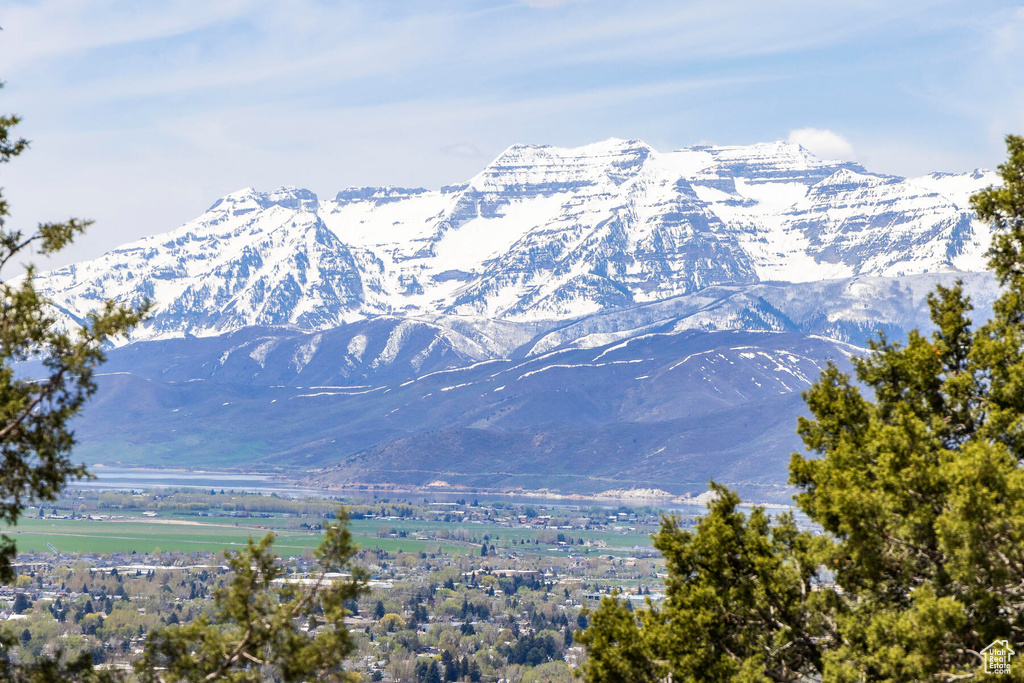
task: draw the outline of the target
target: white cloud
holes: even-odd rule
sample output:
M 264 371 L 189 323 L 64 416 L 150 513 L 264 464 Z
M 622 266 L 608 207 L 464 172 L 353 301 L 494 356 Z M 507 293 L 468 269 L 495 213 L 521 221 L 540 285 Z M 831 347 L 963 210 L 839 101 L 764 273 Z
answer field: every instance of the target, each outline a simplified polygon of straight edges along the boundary
M 83 2 L 76 0 L 47 0 L 39 3 L 28 3 L 5 9 L 0 57 L 5 65 L 5 77 L 10 77 L 12 70 L 42 60 L 54 59 L 99 48 L 108 48 L 140 41 L 153 41 L 186 33 L 238 18 L 246 11 L 243 0 L 215 3 L 198 0 L 182 0 L 146 5 L 110 0 Z
M 602 0 L 520 0 L 384 3 L 356 0 L 344 3 L 181 0 L 139 4 L 128 0 L 36 0 L 8 3 L 0 18 L 4 110 L 25 116 L 20 131 L 34 146 L 1 180 L 25 222 L 81 214 L 97 219 L 97 227 L 78 243 L 92 255 L 135 237 L 171 229 L 225 193 L 246 186 L 300 185 L 328 195 L 347 185 L 393 184 L 432 187 L 466 180 L 509 145 L 518 142 L 574 146 L 610 137 L 641 138 L 661 149 L 674 149 L 707 139 L 723 145 L 768 140 L 806 122 L 856 127 L 856 160 L 873 171 L 915 173 L 990 165 L 1002 159 L 1001 133 L 1024 128 L 1024 84 L 1018 65 L 1024 50 L 1024 11 L 979 11 L 942 0 L 866 1 L 855 3 L 720 1 L 716 3 Z M 829 130 L 802 129 L 789 136 L 821 156 L 850 158 L 855 152 L 849 141 Z M 850 95 L 857 92 L 866 113 L 851 119 Z
M 788 142 L 799 144 L 817 156 L 826 159 L 853 160 L 855 156 L 853 147 L 849 140 L 837 133 L 826 129 L 808 128 L 803 128 L 790 131 L 788 138 Z

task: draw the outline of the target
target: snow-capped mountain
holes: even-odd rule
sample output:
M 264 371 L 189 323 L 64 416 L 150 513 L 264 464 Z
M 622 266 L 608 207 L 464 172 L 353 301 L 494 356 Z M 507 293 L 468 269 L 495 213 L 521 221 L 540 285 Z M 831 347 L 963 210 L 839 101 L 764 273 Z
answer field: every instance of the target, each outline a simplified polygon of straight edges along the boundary
M 854 163 L 820 160 L 799 146 L 782 143 L 658 152 L 639 141 L 611 140 L 575 149 L 514 145 L 466 183 L 437 189 L 350 188 L 327 200 L 297 189 L 233 192 L 177 230 L 128 244 L 97 259 L 42 274 L 37 285 L 75 322 L 107 298 L 154 302 L 153 316 L 108 356 L 98 395 L 79 426 L 80 454 L 90 462 L 279 469 L 310 483 L 421 486 L 440 480 L 471 489 L 547 488 L 584 493 L 635 487 L 698 494 L 712 477 L 758 500 L 787 501 L 786 460 L 800 445 L 794 426 L 804 407 L 800 396 L 828 360 L 848 368 L 848 356 L 880 328 L 894 338 L 928 324 L 927 294 L 937 284 L 963 278 L 981 321 L 999 291 L 984 269 L 989 230 L 973 219 L 968 197 L 998 180 L 992 173 L 938 174 L 908 179 L 871 173 Z
M 770 281 L 805 282 L 839 278 L 982 270 L 989 236 L 985 227 L 973 220 L 967 197 L 997 180 L 986 172 L 907 179 L 870 173 L 854 163 L 819 160 L 800 146 L 782 142 L 739 147 L 700 146 L 662 154 L 639 141 L 610 140 L 574 149 L 515 145 L 466 183 L 439 189 L 355 188 L 323 200 L 306 190 L 287 188 L 268 193 L 245 189 L 222 198 L 200 216 L 173 231 L 128 244 L 97 259 L 52 271 L 40 277 L 39 287 L 76 321 L 105 298 L 155 302 L 153 316 L 132 339 L 217 335 L 255 325 L 285 325 L 314 332 L 374 316 L 459 316 L 520 322 L 560 321 L 686 295 L 717 285 L 749 285 Z
M 469 347 L 455 343 L 442 327 L 417 321 L 377 318 L 318 333 L 304 333 L 278 328 L 251 328 L 219 337 L 171 339 L 133 344 L 113 351 L 100 379 L 101 389 L 77 429 L 79 456 L 91 462 L 212 468 L 238 467 L 281 472 L 320 486 L 421 486 L 437 480 L 472 489 L 548 488 L 581 494 L 620 488 L 658 488 L 678 494 L 702 492 L 710 476 L 756 500 L 787 501 L 785 467 L 790 453 L 800 445 L 793 426 L 802 406 L 800 394 L 831 358 L 846 367 L 846 356 L 858 348 L 820 336 L 782 332 L 675 330 L 671 322 L 616 341 L 580 346 L 564 345 L 523 356 L 521 351 L 480 361 Z M 520 345 L 528 350 L 537 347 L 536 338 Z

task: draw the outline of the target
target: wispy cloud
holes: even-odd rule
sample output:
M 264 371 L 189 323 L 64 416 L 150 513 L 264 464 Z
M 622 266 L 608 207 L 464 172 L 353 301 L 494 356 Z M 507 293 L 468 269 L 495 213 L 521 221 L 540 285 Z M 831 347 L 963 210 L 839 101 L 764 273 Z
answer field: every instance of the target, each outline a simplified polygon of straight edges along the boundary
M 128 236 L 161 230 L 207 206 L 218 194 L 246 185 L 298 184 L 324 193 L 349 184 L 439 185 L 469 178 L 487 160 L 515 141 L 573 145 L 617 135 L 673 149 L 698 142 L 745 143 L 790 136 L 821 155 L 883 163 L 882 171 L 905 172 L 923 158 L 967 159 L 999 153 L 1001 135 L 1024 121 L 1024 78 L 1020 69 L 1024 14 L 1009 0 L 975 6 L 939 0 L 824 3 L 814 0 L 678 2 L 667 0 L 479 0 L 323 3 L 184 0 L 150 3 L 131 0 L 45 0 L 10 4 L 0 11 L 0 61 L 4 66 L 3 109 L 24 114 L 23 133 L 34 140 L 33 152 L 4 170 L 4 186 L 19 194 L 18 215 L 89 213 L 110 228 L 109 247 Z M 921 149 L 955 147 L 953 157 L 921 153 Z
M 236 0 L 213 3 L 200 0 L 174 0 L 166 2 L 140 4 L 121 0 L 102 0 L 94 2 L 84 2 L 73 0 L 47 0 L 43 2 L 9 5 L 1 14 L 4 32 L 0 47 L 0 56 L 9 74 L 26 65 L 101 48 L 160 39 L 192 32 L 204 27 L 240 18 L 248 3 Z
M 843 136 L 830 130 L 813 128 L 804 128 L 791 131 L 788 136 L 788 141 L 802 146 L 820 158 L 834 160 L 852 160 L 856 158 L 852 144 Z

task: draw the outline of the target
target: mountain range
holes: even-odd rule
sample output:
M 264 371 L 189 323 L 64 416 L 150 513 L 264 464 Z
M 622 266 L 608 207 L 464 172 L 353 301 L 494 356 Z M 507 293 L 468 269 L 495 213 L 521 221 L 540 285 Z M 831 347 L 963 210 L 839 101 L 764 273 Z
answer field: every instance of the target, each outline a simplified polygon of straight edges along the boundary
M 794 431 L 803 391 L 830 359 L 843 365 L 877 329 L 898 336 L 927 323 L 926 295 L 937 284 L 963 278 L 982 319 L 997 290 L 985 267 L 989 228 L 973 219 L 968 197 L 998 179 L 985 171 L 903 178 L 869 172 L 855 163 L 819 159 L 797 144 L 777 143 L 658 152 L 640 141 L 614 139 L 574 149 L 513 145 L 468 182 L 435 190 L 386 187 L 350 188 L 327 200 L 303 189 L 241 190 L 224 197 L 195 219 L 174 230 L 122 246 L 96 259 L 43 273 L 37 283 L 68 323 L 79 322 L 104 299 L 154 303 L 150 319 L 111 349 L 99 395 L 79 424 L 80 454 L 90 462 L 271 469 L 318 486 L 429 486 L 487 490 L 546 489 L 582 493 L 657 487 L 674 495 L 700 492 L 712 476 L 764 501 L 785 497 L 785 462 L 799 444 Z

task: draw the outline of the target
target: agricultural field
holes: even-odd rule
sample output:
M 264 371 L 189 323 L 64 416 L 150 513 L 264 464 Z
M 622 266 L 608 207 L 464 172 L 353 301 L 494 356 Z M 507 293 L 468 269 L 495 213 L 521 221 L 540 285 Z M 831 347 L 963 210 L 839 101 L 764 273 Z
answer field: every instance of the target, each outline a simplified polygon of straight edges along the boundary
M 267 531 L 257 528 L 178 520 L 157 520 L 140 517 L 132 520 L 96 521 L 85 519 L 23 519 L 16 528 L 9 533 L 15 539 L 19 552 L 46 552 L 48 542 L 62 553 L 93 553 L 100 554 L 118 552 L 149 554 L 161 551 L 208 552 L 245 544 L 248 538 L 263 536 Z M 283 552 L 292 551 L 297 554 L 318 544 L 318 534 L 311 532 L 293 532 L 285 530 L 275 530 L 278 537 L 277 547 Z
M 298 501 L 254 494 L 220 494 L 187 490 L 127 495 L 78 491 L 51 506 L 30 509 L 16 527 L 6 530 L 15 540 L 20 553 L 44 553 L 56 548 L 61 554 L 96 553 L 216 552 L 244 545 L 250 537 L 258 539 L 273 530 L 277 537 L 275 545 L 283 555 L 301 555 L 319 544 L 320 528 L 340 505 L 339 501 Z M 573 528 L 553 524 L 583 514 L 578 510 L 540 510 L 566 516 L 521 525 L 521 509 L 499 503 L 473 507 L 474 519 L 458 517 L 462 511 L 407 502 L 376 501 L 366 504 L 355 502 L 346 506 L 353 515 L 348 526 L 360 547 L 394 553 L 425 553 L 451 556 L 480 554 L 484 544 L 497 553 L 546 554 L 559 552 L 598 553 L 621 556 L 652 547 L 650 534 L 656 531 L 657 514 L 634 517 L 628 526 L 611 526 L 601 513 L 590 523 Z

